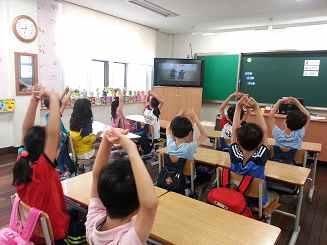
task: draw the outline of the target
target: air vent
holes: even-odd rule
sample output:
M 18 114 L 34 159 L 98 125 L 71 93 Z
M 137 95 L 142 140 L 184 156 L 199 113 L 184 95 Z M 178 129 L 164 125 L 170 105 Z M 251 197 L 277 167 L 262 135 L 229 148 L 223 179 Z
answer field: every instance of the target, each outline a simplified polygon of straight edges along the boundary
M 179 15 L 175 13 L 160 6 L 156 4 L 146 0 L 128 0 L 128 2 L 136 5 L 141 7 L 158 14 L 165 17 L 175 17 Z

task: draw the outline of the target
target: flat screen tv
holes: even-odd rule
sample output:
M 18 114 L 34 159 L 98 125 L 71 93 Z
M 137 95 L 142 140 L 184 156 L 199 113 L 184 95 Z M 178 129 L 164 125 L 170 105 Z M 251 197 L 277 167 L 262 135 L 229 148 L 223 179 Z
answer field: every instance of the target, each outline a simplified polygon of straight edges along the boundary
M 203 64 L 201 60 L 195 59 L 180 59 L 158 58 L 154 58 L 154 79 L 153 86 L 169 86 L 192 87 L 201 87 L 203 78 Z

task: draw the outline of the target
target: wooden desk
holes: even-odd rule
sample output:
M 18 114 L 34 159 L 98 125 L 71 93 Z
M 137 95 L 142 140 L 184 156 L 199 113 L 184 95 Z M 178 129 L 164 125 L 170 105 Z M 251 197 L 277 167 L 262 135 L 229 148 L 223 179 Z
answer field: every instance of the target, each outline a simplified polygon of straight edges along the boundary
M 303 186 L 310 173 L 310 169 L 282 163 L 272 161 L 268 161 L 265 168 L 265 175 L 270 178 L 276 180 L 293 184 L 299 186 Z M 229 153 L 215 150 L 201 147 L 198 147 L 197 152 L 194 156 L 194 159 L 199 162 L 205 163 L 210 165 L 229 168 L 231 163 L 230 162 Z
M 141 124 L 146 124 L 145 120 L 143 115 L 129 115 L 125 117 L 127 118 L 126 119 L 133 121 L 143 123 Z
M 301 150 L 313 152 L 318 152 L 319 154 L 322 150 L 322 145 L 319 143 L 307 142 L 303 142 L 302 145 Z M 268 138 L 268 144 L 271 145 L 275 145 L 276 142 L 274 138 Z
M 308 142 L 304 141 L 302 144 L 301 150 L 305 151 L 304 167 L 308 166 L 307 165 L 307 160 L 308 152 L 313 152 L 314 154 L 314 162 L 312 166 L 312 173 L 311 186 L 308 195 L 310 200 L 312 201 L 315 189 L 315 183 L 317 168 L 317 162 L 320 154 L 322 150 L 322 145 L 319 143 Z M 217 131 L 213 130 L 209 131 L 208 136 L 212 138 L 215 138 L 215 141 L 214 148 L 217 149 L 217 139 L 222 136 L 221 135 L 221 131 Z M 275 139 L 271 138 L 268 138 L 268 144 L 272 146 L 276 144 Z
M 300 192 L 298 198 L 296 214 L 281 212 L 281 213 L 291 217 L 295 218 L 294 228 L 291 239 L 289 244 L 295 244 L 300 231 L 300 223 L 301 211 L 303 196 L 304 185 L 310 173 L 310 169 L 282 163 L 271 161 L 267 161 L 265 168 L 265 176 L 272 179 L 279 181 L 288 183 L 293 184 L 299 187 Z M 230 167 L 230 162 L 228 153 L 205 148 L 199 147 L 195 156 L 195 160 L 212 165 L 216 165 L 220 167 Z
M 180 245 L 222 244 L 227 245 L 243 244 L 262 245 L 275 244 L 281 231 L 280 228 L 224 210 L 208 204 L 178 194 L 169 192 L 159 199 L 159 205 L 154 225 L 151 233 L 151 237 L 164 243 Z
M 92 172 L 88 172 L 69 179 L 67 179 L 61 182 L 63 187 L 64 195 L 74 201 L 84 206 L 88 206 L 90 198 L 91 189 L 92 177 Z M 163 195 L 169 191 L 166 190 L 155 186 L 155 190 L 158 197 L 162 196 Z
M 223 210 L 196 200 L 173 193 L 169 193 L 163 189 L 155 187 L 156 192 L 159 197 L 159 206 L 154 226 L 151 233 L 152 238 L 172 244 L 194 244 L 198 245 L 205 244 L 237 244 L 275 244 L 280 234 L 280 229 L 276 227 Z M 90 172 L 62 181 L 65 196 L 80 204 L 84 207 L 88 207 L 90 196 L 90 192 L 92 177 L 92 173 Z M 164 197 L 169 194 L 169 198 Z

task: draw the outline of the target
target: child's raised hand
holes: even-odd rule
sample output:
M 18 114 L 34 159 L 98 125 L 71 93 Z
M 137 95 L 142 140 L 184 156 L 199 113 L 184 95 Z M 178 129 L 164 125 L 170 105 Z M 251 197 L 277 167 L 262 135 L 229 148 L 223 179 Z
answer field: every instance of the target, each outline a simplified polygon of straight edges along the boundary
M 40 86 L 40 97 L 42 98 L 46 97 L 50 97 L 52 95 L 58 97 L 58 99 L 60 98 L 60 94 L 57 92 L 53 90 L 49 90 L 49 89 L 43 86 Z
M 179 110 L 179 112 L 175 115 L 178 116 L 185 116 L 185 111 L 186 110 L 183 109 Z
M 248 96 L 244 95 L 243 95 L 237 103 L 238 108 L 239 107 L 244 107 L 242 106 L 247 107 L 248 107 L 248 98 L 249 100 Z
M 258 103 L 256 101 L 253 97 L 249 97 L 251 98 L 248 98 L 247 104 L 249 108 L 254 108 L 252 109 L 257 110 L 259 107 Z
M 39 101 L 41 99 L 42 95 L 41 96 L 42 87 L 39 85 L 35 85 L 37 86 L 33 86 L 32 89 L 32 98 L 36 100 L 37 101 Z
M 287 98 L 288 102 L 288 103 L 293 104 L 297 104 L 298 102 L 298 100 L 294 97 L 289 97 Z
M 240 92 L 234 92 L 232 95 L 238 99 L 245 95 L 244 93 Z
M 194 122 L 197 118 L 197 114 L 195 112 L 193 108 L 192 109 L 187 111 L 186 115 Z
M 118 128 L 109 128 L 111 129 L 107 130 L 104 136 L 105 139 L 111 144 L 119 144 L 124 148 L 125 148 L 124 145 L 126 145 L 125 142 L 126 140 L 131 141 L 125 136 L 128 134 L 128 130 L 126 130 Z

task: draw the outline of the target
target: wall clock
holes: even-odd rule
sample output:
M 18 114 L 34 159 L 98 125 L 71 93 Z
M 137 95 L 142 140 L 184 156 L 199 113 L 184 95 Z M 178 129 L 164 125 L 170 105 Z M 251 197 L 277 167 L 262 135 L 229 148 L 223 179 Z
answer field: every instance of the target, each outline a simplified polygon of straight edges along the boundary
M 36 38 L 38 34 L 38 31 L 36 23 L 31 17 L 25 15 L 21 15 L 19 16 L 18 16 L 14 19 L 12 27 L 15 35 L 20 41 L 30 43 L 28 42 L 33 42 Z

